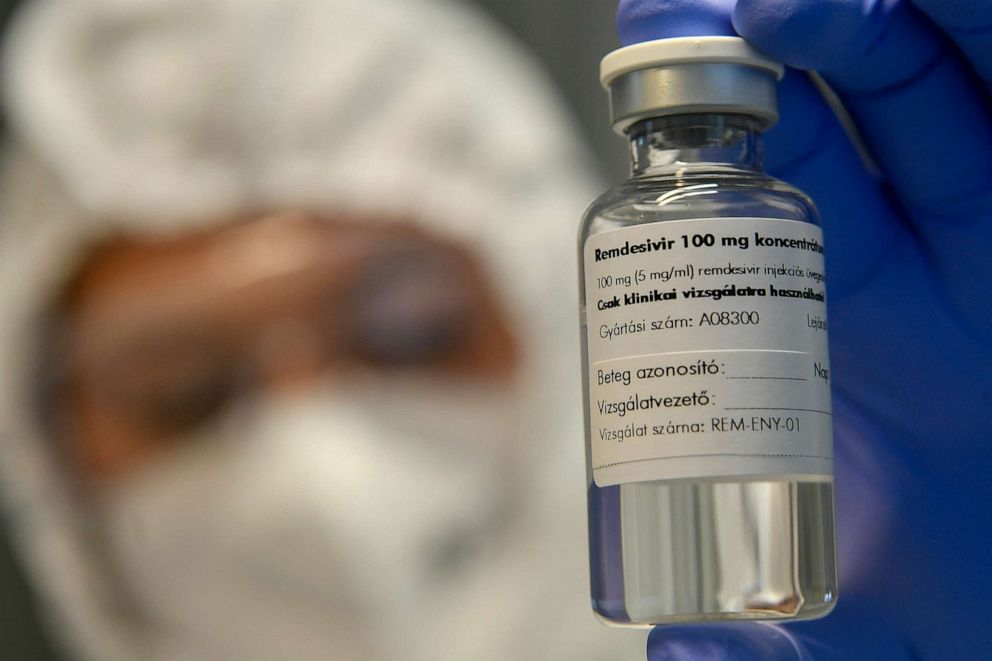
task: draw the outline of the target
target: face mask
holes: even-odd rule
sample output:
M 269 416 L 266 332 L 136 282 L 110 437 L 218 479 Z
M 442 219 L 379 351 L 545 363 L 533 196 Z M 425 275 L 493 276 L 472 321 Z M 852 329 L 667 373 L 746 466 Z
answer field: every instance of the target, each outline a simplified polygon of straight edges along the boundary
M 331 659 L 420 658 L 414 648 L 422 623 L 430 619 L 432 600 L 450 602 L 459 584 L 459 574 L 482 557 L 512 517 L 523 436 L 518 428 L 526 419 L 514 394 L 438 390 L 437 384 L 399 383 L 393 388 L 344 395 L 315 391 L 244 405 L 194 437 L 177 442 L 177 450 L 126 481 L 104 497 L 100 513 L 107 551 L 144 630 L 142 659 Z M 424 650 L 423 658 L 444 658 L 443 649 Z

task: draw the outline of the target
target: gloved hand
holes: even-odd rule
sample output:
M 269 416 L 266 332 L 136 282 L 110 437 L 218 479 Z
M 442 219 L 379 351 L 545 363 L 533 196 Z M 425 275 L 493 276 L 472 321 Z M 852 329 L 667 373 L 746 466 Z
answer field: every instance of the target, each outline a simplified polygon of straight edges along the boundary
M 621 36 L 627 44 L 654 38 L 735 32 L 793 68 L 818 70 L 840 98 L 861 135 L 874 164 L 868 166 L 806 74 L 790 69 L 781 88 L 782 122 L 766 136 L 766 162 L 771 173 L 809 192 L 822 211 L 826 239 L 837 450 L 836 481 L 841 572 L 839 605 L 823 620 L 779 626 L 756 624 L 659 627 L 651 635 L 647 651 L 651 661 L 731 659 L 992 660 L 992 556 L 992 299 L 992 3 L 987 0 L 672 0 L 622 0 L 618 17 Z

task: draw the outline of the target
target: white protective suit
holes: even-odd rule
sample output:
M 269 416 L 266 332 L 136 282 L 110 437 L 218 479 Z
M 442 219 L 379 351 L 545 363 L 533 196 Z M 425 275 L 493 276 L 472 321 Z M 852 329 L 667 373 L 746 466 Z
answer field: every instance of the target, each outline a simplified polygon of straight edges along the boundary
M 454 4 L 413 0 L 38 0 L 21 13 L 8 40 L 3 91 L 12 128 L 0 180 L 0 472 L 6 519 L 52 631 L 72 658 L 94 661 L 209 659 L 375 659 L 505 661 L 643 658 L 643 635 L 609 630 L 594 621 L 589 608 L 573 259 L 577 218 L 596 190 L 583 156 L 530 61 L 507 46 L 481 18 Z M 188 521 L 163 520 L 150 537 L 164 545 L 121 574 L 104 543 L 95 543 L 88 508 L 63 475 L 37 395 L 44 367 L 46 307 L 89 246 L 115 232 L 169 234 L 236 210 L 285 206 L 397 212 L 478 248 L 517 325 L 528 357 L 518 473 L 474 478 L 489 467 L 456 463 L 446 470 L 414 443 L 391 444 L 383 427 L 371 426 L 359 400 L 306 406 L 294 401 L 256 419 L 251 438 L 204 443 L 200 456 L 135 477 L 128 503 L 106 506 L 103 521 L 135 508 L 153 517 L 162 504 L 154 483 L 211 481 L 210 465 L 223 472 L 234 492 L 249 482 L 253 492 L 227 494 L 242 510 L 207 507 Z M 483 520 L 500 491 L 518 500 L 453 581 L 437 581 L 407 550 L 456 521 Z M 168 549 L 175 537 L 243 523 L 258 528 L 259 542 L 226 565 L 221 553 L 189 579 L 202 595 L 187 593 Z M 447 434 L 516 433 L 513 423 L 481 420 L 454 398 L 442 412 L 410 411 L 393 433 L 428 435 L 440 419 Z M 280 568 L 286 606 L 239 582 L 216 577 L 241 561 Z M 272 424 L 302 439 L 274 457 L 264 438 Z M 395 502 L 408 496 L 415 503 L 403 521 L 395 520 Z M 243 442 L 235 467 L 225 446 Z M 319 553 L 320 542 L 337 541 L 335 553 Z M 378 493 L 382 497 L 354 498 L 356 488 Z

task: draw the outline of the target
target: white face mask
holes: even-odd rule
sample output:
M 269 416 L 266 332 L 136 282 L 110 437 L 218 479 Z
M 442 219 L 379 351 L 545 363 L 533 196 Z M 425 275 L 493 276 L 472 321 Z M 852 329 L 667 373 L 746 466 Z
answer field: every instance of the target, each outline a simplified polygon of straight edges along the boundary
M 499 535 L 519 494 L 518 460 L 525 440 L 520 428 L 527 423 L 516 395 L 477 392 L 439 393 L 436 384 L 399 383 L 392 389 L 342 395 L 313 391 L 241 407 L 207 430 L 177 445 L 182 448 L 131 477 L 103 499 L 101 514 L 107 549 L 147 635 L 139 658 L 225 660 L 418 658 L 416 634 L 431 617 L 431 601 L 449 601 L 464 565 L 471 565 Z M 446 658 L 442 649 L 423 650 L 423 658 Z

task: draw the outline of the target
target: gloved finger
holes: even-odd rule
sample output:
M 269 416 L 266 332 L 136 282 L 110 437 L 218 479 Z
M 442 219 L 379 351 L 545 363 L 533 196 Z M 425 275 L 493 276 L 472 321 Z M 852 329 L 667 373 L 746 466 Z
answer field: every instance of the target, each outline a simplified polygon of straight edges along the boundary
M 912 645 L 890 621 L 886 615 L 889 609 L 860 598 L 842 598 L 833 612 L 825 618 L 784 624 L 760 623 L 731 623 L 656 627 L 648 638 L 648 660 L 653 661 L 844 661 L 854 659 L 870 659 L 874 661 L 910 661 L 918 657 Z
M 735 28 L 758 47 L 790 65 L 820 70 L 837 90 L 906 210 L 924 237 L 931 223 L 968 219 L 988 201 L 992 187 L 992 114 L 984 91 L 959 53 L 948 45 L 933 25 L 914 7 L 903 2 L 851 0 L 739 0 L 733 15 Z
M 792 634 L 779 627 L 760 623 L 733 623 L 729 624 L 716 624 L 656 627 L 651 633 L 648 640 L 648 661 L 814 661 L 812 657 Z
M 884 256 L 895 234 L 905 232 L 897 213 L 879 183 L 869 174 L 833 112 L 819 92 L 801 72 L 789 71 L 780 87 L 781 121 L 767 135 L 765 153 L 769 172 L 799 187 L 811 195 L 821 210 L 828 247 L 826 258 L 833 302 L 841 300 L 846 292 L 862 287 Z M 736 0 L 620 0 L 617 17 L 619 31 L 625 45 L 645 40 L 700 35 L 737 35 L 730 20 Z
M 627 45 L 658 39 L 685 36 L 714 35 L 736 35 L 729 20 L 737 0 L 619 0 L 617 16 L 617 25 L 621 43 Z
M 838 91 L 893 188 L 958 312 L 977 330 L 987 326 L 989 310 L 972 302 L 987 299 L 984 282 L 992 272 L 987 248 L 992 239 L 992 201 L 992 109 L 980 83 L 959 54 L 913 5 L 872 0 L 864 4 L 862 0 L 739 0 L 734 13 L 734 24 L 741 34 L 766 51 L 790 64 L 820 69 Z
M 911 0 L 925 13 L 953 39 L 985 82 L 988 88 L 992 90 L 992 4 L 986 0 Z
M 820 210 L 827 248 L 825 256 L 831 294 L 831 305 L 843 301 L 847 293 L 863 288 L 886 258 L 897 237 L 905 234 L 906 229 L 879 182 L 868 171 L 833 111 L 806 75 L 790 69 L 780 85 L 780 122 L 765 136 L 765 164 L 769 173 L 796 186 L 811 196 Z

